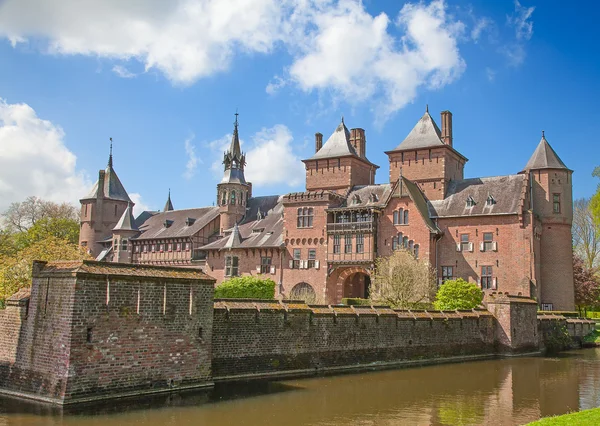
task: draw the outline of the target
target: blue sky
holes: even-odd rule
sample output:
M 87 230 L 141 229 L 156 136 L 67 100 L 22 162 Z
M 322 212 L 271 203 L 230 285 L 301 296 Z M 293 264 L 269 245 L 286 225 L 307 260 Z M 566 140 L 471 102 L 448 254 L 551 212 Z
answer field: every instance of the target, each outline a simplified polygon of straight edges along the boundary
M 0 209 L 31 195 L 77 203 L 107 161 L 109 136 L 114 138 L 115 169 L 140 207 L 162 208 L 169 187 L 176 209 L 211 205 L 221 170 L 222 151 L 232 131 L 235 109 L 239 111 L 242 147 L 248 154 L 247 178 L 253 181 L 256 196 L 303 190 L 303 167 L 299 160 L 313 154 L 315 131 L 330 136 L 343 114 L 347 127 L 363 127 L 367 135 L 367 157 L 381 167 L 375 181 L 383 184 L 389 176 L 386 151 L 398 145 L 424 112 L 426 103 L 439 124 L 439 112 L 448 108 L 454 116 L 454 147 L 468 158 L 466 177 L 508 174 L 520 171 L 539 142 L 542 131 L 568 167 L 574 169 L 574 197 L 589 197 L 598 183 L 590 174 L 600 160 L 596 137 L 600 111 L 592 102 L 600 96 L 600 56 L 596 21 L 600 6 L 589 1 L 583 9 L 557 1 L 428 1 L 422 2 L 327 0 L 229 0 L 129 1 L 3 0 L 0 9 Z

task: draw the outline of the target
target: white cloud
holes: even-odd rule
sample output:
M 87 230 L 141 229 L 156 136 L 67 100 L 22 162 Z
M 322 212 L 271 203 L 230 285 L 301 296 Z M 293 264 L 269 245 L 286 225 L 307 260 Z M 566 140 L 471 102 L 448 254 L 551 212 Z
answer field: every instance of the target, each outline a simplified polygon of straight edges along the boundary
M 477 20 L 471 31 L 471 38 L 474 42 L 478 42 L 483 32 L 489 29 L 493 25 L 493 21 L 486 17 L 484 17 Z
M 89 192 L 92 184 L 81 171 L 76 170 L 76 157 L 64 144 L 65 135 L 61 127 L 38 117 L 33 108 L 26 104 L 9 104 L 0 97 L 0 212 L 5 210 L 11 202 L 19 202 L 32 195 L 56 202 L 67 202 L 77 205 L 80 198 Z
M 334 95 L 352 103 L 374 98 L 378 117 L 383 120 L 413 100 L 419 87 L 437 89 L 451 82 L 463 73 L 465 65 L 457 46 L 457 39 L 464 30 L 464 25 L 447 14 L 445 4 L 442 0 L 433 1 L 429 4 L 404 4 L 394 24 L 404 34 L 399 38 L 392 37 L 388 31 L 390 21 L 385 12 L 375 16 L 369 14 L 361 3 L 348 0 L 342 0 L 333 7 L 327 2 L 327 8 L 316 8 L 313 13 L 314 29 L 307 32 L 299 45 L 300 53 L 290 68 L 290 78 L 306 91 L 317 90 L 333 90 Z
M 246 156 L 245 176 L 247 181 L 252 182 L 254 187 L 265 187 L 283 184 L 290 187 L 298 186 L 303 183 L 305 176 L 305 169 L 294 149 L 292 132 L 284 125 L 278 124 L 270 128 L 264 128 L 250 137 L 251 141 L 248 145 L 240 138 L 240 145 Z M 216 178 L 221 178 L 223 174 L 222 154 L 230 147 L 232 135 L 228 134 L 207 144 L 215 159 L 210 167 Z M 248 150 L 243 149 L 249 145 Z
M 492 69 L 488 67 L 486 67 L 485 70 L 486 76 L 489 81 L 494 81 L 496 74 L 496 72 Z
M 202 163 L 202 160 L 197 156 L 196 152 L 196 148 L 192 142 L 195 136 L 193 135 L 184 141 L 184 146 L 187 158 L 187 161 L 185 171 L 183 175 L 185 179 L 190 180 L 195 174 L 196 170 L 199 163 Z
M 525 41 L 530 40 L 533 34 L 533 21 L 531 21 L 531 17 L 536 7 L 523 7 L 518 0 L 515 0 L 515 13 L 507 17 L 507 22 L 514 27 L 516 39 Z
M 123 66 L 121 65 L 117 65 L 113 66 L 112 71 L 120 77 L 123 78 L 132 78 L 138 76 L 134 73 L 133 73 Z
M 143 201 L 141 194 L 137 193 L 130 193 L 129 196 L 131 200 L 136 204 L 134 204 L 133 213 L 134 217 L 136 217 L 144 211 L 149 211 L 153 210 L 150 206 Z

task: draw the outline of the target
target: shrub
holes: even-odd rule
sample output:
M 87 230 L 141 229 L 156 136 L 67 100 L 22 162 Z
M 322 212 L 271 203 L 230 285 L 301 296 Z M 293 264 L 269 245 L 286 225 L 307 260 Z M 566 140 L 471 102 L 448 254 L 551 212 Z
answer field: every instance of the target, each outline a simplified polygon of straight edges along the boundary
M 355 298 L 343 298 L 341 302 L 344 305 L 352 306 L 350 305 L 359 306 L 365 306 L 363 305 L 370 306 L 373 302 L 369 299 Z
M 460 279 L 446 281 L 438 290 L 434 304 L 435 309 L 442 310 L 471 309 L 478 307 L 482 303 L 483 297 L 483 292 L 478 286 L 472 283 L 469 283 L 459 278 Z
M 275 287 L 276 283 L 271 279 L 252 276 L 240 277 L 232 278 L 222 283 L 215 288 L 215 298 L 245 298 L 268 299 L 274 299 L 275 293 Z

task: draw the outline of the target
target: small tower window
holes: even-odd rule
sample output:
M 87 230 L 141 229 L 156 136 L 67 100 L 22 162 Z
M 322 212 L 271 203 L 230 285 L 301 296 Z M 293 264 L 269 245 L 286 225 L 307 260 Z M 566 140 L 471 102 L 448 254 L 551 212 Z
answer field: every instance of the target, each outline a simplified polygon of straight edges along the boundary
M 221 204 L 222 205 L 226 205 L 227 201 L 227 196 L 226 191 L 222 191 Z
M 232 191 L 231 194 L 230 204 L 235 205 L 236 203 L 236 192 L 234 191 Z
M 560 195 L 559 193 L 555 193 L 554 195 L 553 193 L 553 212 L 556 214 L 560 214 L 561 212 L 561 202 Z
M 117 210 L 118 206 L 116 205 L 115 204 L 114 211 L 114 215 L 117 216 Z

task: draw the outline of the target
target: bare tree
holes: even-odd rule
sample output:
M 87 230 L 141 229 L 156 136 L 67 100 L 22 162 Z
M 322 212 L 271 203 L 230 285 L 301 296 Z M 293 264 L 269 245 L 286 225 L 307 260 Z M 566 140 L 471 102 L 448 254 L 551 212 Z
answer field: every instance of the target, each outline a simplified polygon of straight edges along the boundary
M 435 297 L 436 289 L 435 272 L 428 262 L 418 260 L 410 251 L 398 250 L 388 257 L 381 257 L 377 259 L 374 273 L 370 290 L 371 299 L 375 302 L 389 305 L 398 308 L 411 308 L 424 303 L 431 303 Z
M 31 227 L 39 220 L 45 218 L 67 219 L 78 220 L 78 211 L 73 205 L 66 203 L 57 203 L 43 200 L 34 196 L 30 196 L 24 202 L 13 202 L 3 214 L 3 221 L 5 226 L 13 231 L 22 232 L 26 231 Z
M 594 222 L 594 217 L 590 208 L 590 199 L 579 199 L 574 201 L 573 222 L 573 235 L 574 251 L 577 256 L 583 260 L 585 266 L 590 269 L 594 269 L 600 266 L 600 229 Z

